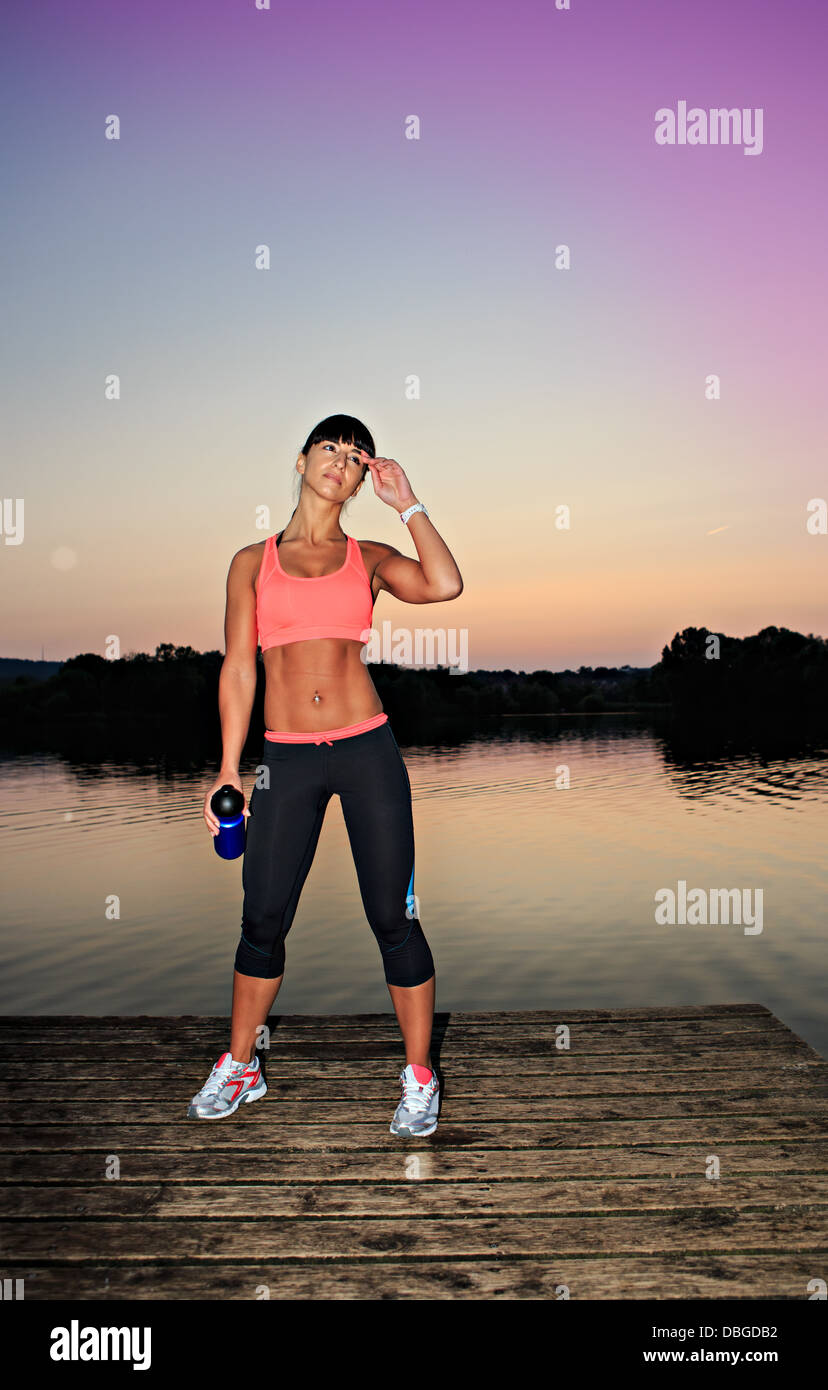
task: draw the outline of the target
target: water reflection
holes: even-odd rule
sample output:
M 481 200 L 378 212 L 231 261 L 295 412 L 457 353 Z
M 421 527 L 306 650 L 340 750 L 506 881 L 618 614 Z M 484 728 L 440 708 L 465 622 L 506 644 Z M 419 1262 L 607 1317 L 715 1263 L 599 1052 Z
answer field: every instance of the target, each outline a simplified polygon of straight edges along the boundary
M 438 1009 L 586 1008 L 665 1004 L 759 1002 L 828 1055 L 828 1027 L 823 1019 L 825 866 L 826 748 L 788 735 L 782 746 L 717 736 L 708 742 L 639 716 L 506 720 L 496 733 L 403 748 L 414 794 L 417 847 L 415 888 L 438 969 Z M 241 861 L 218 861 L 199 812 L 214 767 L 154 763 L 91 763 L 51 755 L 7 758 L 1 765 L 0 849 L 4 904 L 2 1012 L 227 1014 L 241 907 Z M 306 1013 L 389 1011 L 377 947 L 364 918 L 338 798 L 333 798 L 288 944 L 288 966 L 278 1009 Z M 762 935 L 748 939 L 734 927 L 657 926 L 653 895 L 683 879 L 692 885 L 762 888 L 765 905 Z M 251 790 L 256 758 L 243 765 L 246 788 Z

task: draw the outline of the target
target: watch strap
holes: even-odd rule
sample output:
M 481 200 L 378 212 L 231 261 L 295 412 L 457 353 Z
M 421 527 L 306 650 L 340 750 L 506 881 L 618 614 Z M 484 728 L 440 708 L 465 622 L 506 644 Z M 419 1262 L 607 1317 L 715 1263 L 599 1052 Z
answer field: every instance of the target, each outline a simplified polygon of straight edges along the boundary
M 416 511 L 422 511 L 428 518 L 429 514 L 423 503 L 421 502 L 417 502 L 400 514 L 400 518 L 404 525 L 408 520 Z

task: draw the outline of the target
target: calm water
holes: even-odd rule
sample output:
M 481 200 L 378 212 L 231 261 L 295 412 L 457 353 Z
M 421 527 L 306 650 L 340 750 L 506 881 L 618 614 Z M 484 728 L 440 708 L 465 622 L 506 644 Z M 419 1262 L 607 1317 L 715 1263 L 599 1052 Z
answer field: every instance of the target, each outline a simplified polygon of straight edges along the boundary
M 828 881 L 825 859 L 828 762 L 824 749 L 774 760 L 743 753 L 688 763 L 642 720 L 614 718 L 525 722 L 455 747 L 402 747 L 413 789 L 416 842 L 415 892 L 438 972 L 438 1010 L 594 1007 L 702 1003 L 761 1002 L 827 1057 L 825 924 Z M 219 861 L 199 811 L 213 768 L 197 775 L 69 763 L 57 756 L 21 757 L 1 762 L 0 830 L 3 914 L 1 1013 L 228 1014 L 241 913 L 241 861 Z M 287 971 L 276 1009 L 299 1014 L 390 1010 L 377 946 L 365 920 L 338 798 L 331 798 L 314 862 L 287 943 Z M 733 888 L 763 891 L 763 930 L 748 936 L 741 925 L 657 925 L 655 893 L 683 881 L 691 888 Z M 120 898 L 120 920 L 105 917 L 108 895 Z M 249 796 L 255 759 L 243 769 Z M 570 787 L 560 786 L 559 768 L 568 768 Z

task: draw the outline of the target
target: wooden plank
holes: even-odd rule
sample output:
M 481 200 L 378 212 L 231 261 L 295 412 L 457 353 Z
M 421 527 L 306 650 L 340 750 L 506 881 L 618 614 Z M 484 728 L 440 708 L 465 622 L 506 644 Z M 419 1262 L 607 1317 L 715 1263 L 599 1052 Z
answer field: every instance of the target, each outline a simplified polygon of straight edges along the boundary
M 13 1032 L 29 1024 L 38 1032 L 45 1026 L 59 1025 L 86 1028 L 109 1025 L 152 1028 L 159 1024 L 221 1027 L 230 1023 L 227 1015 L 35 1015 L 0 1015 L 0 1032 L 6 1029 Z M 777 1021 L 771 1011 L 764 1006 L 753 1003 L 717 1004 L 642 1006 L 614 1009 L 567 1009 L 568 1016 L 581 1020 L 605 1020 L 611 1022 L 639 1019 L 657 1021 L 721 1016 L 758 1015 Z M 434 1019 L 437 1026 L 451 1019 L 468 1025 L 481 1024 L 485 1026 L 550 1023 L 549 1009 L 516 1011 L 435 1011 Z M 280 1018 L 286 1025 L 302 1027 L 337 1027 L 376 1023 L 396 1025 L 395 1014 L 391 1010 L 380 1013 L 334 1015 L 293 1014 L 271 1015 L 271 1019 Z
M 627 1082 L 632 1090 L 662 1089 L 661 1078 L 669 1089 L 715 1089 L 733 1084 L 758 1085 L 809 1085 L 828 1065 L 823 1059 L 810 1060 L 797 1049 L 735 1049 L 719 1050 L 700 1049 L 691 1056 L 653 1050 L 636 1059 L 634 1065 L 618 1054 L 608 1058 L 569 1053 L 560 1054 L 561 1065 L 550 1066 L 548 1059 L 525 1057 L 513 1059 L 507 1071 L 496 1069 L 486 1074 L 487 1092 L 534 1095 L 542 1085 L 548 1094 L 583 1093 L 585 1087 L 599 1088 L 599 1093 L 624 1093 Z M 116 1088 L 118 1095 L 141 1091 L 147 1076 L 146 1060 L 109 1054 L 99 1060 L 62 1058 L 41 1062 L 17 1058 L 3 1063 L 4 1095 L 11 1100 L 16 1093 L 30 1095 L 33 1101 L 44 1094 L 43 1083 L 77 1082 L 77 1088 L 88 1087 L 96 1094 L 94 1083 Z M 348 1057 L 296 1062 L 292 1054 L 273 1050 L 259 1054 L 269 1083 L 297 1094 L 340 1094 L 343 1077 L 352 1077 L 353 1069 Z M 159 1089 L 174 1080 L 183 1092 L 202 1085 L 215 1058 L 177 1060 L 153 1057 L 153 1074 L 160 1075 Z M 404 1060 L 387 1058 L 362 1061 L 359 1075 L 366 1094 L 386 1095 L 395 1064 Z M 475 1061 L 453 1060 L 449 1080 L 454 1094 L 479 1093 L 480 1069 Z
M 353 1221 L 327 1218 L 228 1220 L 223 1218 L 155 1221 L 87 1220 L 0 1223 L 0 1240 L 5 1266 L 11 1270 L 16 1263 L 58 1258 L 63 1262 L 105 1259 L 115 1263 L 161 1257 L 196 1262 L 222 1260 L 383 1258 L 395 1254 L 416 1260 L 501 1255 L 537 1256 L 539 1250 L 551 1255 L 628 1254 L 740 1253 L 809 1252 L 815 1257 L 828 1256 L 828 1209 L 822 1206 L 749 1211 L 723 1207 L 690 1207 L 667 1214 L 636 1211 L 583 1219 L 581 1214 L 518 1217 L 482 1216 L 425 1220 L 415 1217 Z M 822 1268 L 823 1258 L 814 1258 L 814 1275 Z
M 568 1120 L 551 1123 L 490 1123 L 478 1117 L 471 1128 L 444 1121 L 432 1137 L 421 1140 L 403 1140 L 388 1133 L 389 1111 L 383 1117 L 384 1123 L 295 1123 L 274 1127 L 254 1120 L 255 1106 L 233 1116 L 237 1123 L 186 1121 L 177 1123 L 136 1126 L 82 1125 L 64 1133 L 50 1125 L 0 1126 L 1 1152 L 91 1150 L 104 1154 L 116 1150 L 123 1157 L 141 1149 L 180 1149 L 195 1153 L 224 1144 L 261 1156 L 272 1148 L 306 1152 L 393 1148 L 400 1152 L 468 1144 L 478 1148 L 542 1148 L 552 1146 L 688 1145 L 705 1146 L 742 1140 L 755 1142 L 796 1138 L 824 1139 L 826 1128 L 824 1114 L 735 1116 L 674 1117 L 660 1120 L 605 1120 L 599 1125 Z
M 653 1069 L 604 1072 L 580 1071 L 574 1076 L 571 1068 L 545 1068 L 540 1077 L 495 1070 L 484 1078 L 486 1100 L 510 1098 L 617 1096 L 700 1092 L 718 1094 L 750 1088 L 761 1090 L 809 1091 L 814 1084 L 828 1085 L 828 1063 L 772 1064 L 761 1066 L 755 1065 L 704 1069 Z M 125 1063 L 104 1076 L 94 1063 L 85 1064 L 87 1075 L 80 1077 L 78 1065 L 67 1062 L 28 1067 L 23 1063 L 5 1066 L 0 1086 L 0 1098 L 11 1103 L 25 1099 L 31 1111 L 52 1109 L 52 1085 L 74 1102 L 94 1100 L 104 1104 L 139 1091 L 146 1080 L 146 1064 Z M 279 1066 L 274 1056 L 264 1060 L 265 1078 L 281 1104 L 290 1101 L 341 1103 L 347 1085 L 352 1086 L 353 1076 L 331 1062 L 295 1069 Z M 186 1101 L 204 1083 L 206 1071 L 192 1064 L 169 1064 L 169 1073 L 158 1086 L 159 1095 L 176 1094 Z M 386 1065 L 367 1075 L 360 1070 L 358 1095 L 365 1101 L 387 1101 L 395 1082 Z M 458 1071 L 453 1066 L 446 1089 L 452 1099 L 481 1097 L 479 1069 Z M 153 1072 L 157 1077 L 159 1064 L 153 1063 Z
M 444 1040 L 439 1048 L 432 1043 L 431 1054 L 436 1065 L 446 1067 L 463 1061 L 491 1066 L 494 1057 L 498 1064 L 523 1058 L 534 1069 L 563 1064 L 570 1053 L 613 1061 L 617 1070 L 626 1058 L 630 1066 L 643 1065 L 653 1052 L 650 1039 L 641 1037 L 590 1039 L 573 1034 L 570 1050 L 556 1048 L 554 1038 L 514 1041 L 508 1039 L 497 1044 L 458 1038 Z M 695 1038 L 678 1036 L 660 1039 L 660 1053 L 665 1060 L 702 1056 L 705 1052 L 725 1057 L 735 1043 L 758 1059 L 767 1051 L 814 1062 L 825 1060 L 805 1043 L 795 1044 L 784 1033 L 742 1034 Z M 291 1065 L 307 1060 L 320 1061 L 339 1055 L 343 1070 L 357 1062 L 384 1061 L 391 1066 L 404 1061 L 403 1048 L 396 1043 L 356 1041 L 332 1044 L 317 1040 L 309 1042 L 289 1042 L 281 1050 L 281 1055 L 290 1058 Z M 167 1061 L 198 1061 L 209 1066 L 229 1046 L 226 1039 L 196 1043 L 173 1039 L 168 1043 L 154 1042 L 153 1047 L 163 1047 Z M 57 1059 L 100 1059 L 101 1045 L 85 1037 L 74 1043 L 70 1041 L 49 1043 L 49 1054 Z M 146 1059 L 147 1044 L 131 1038 L 105 1045 L 120 1058 Z
M 625 1041 L 631 1037 L 644 1042 L 669 1032 L 671 1038 L 693 1041 L 709 1038 L 743 1036 L 747 1042 L 772 1034 L 792 1038 L 791 1031 L 772 1016 L 741 1015 L 669 1020 L 669 1030 L 661 1019 L 634 1019 L 627 1021 L 579 1019 L 563 1008 L 558 1014 L 549 1014 L 544 1024 L 529 1021 L 508 1026 L 472 1025 L 459 1018 L 441 1026 L 435 1023 L 432 1034 L 435 1041 L 484 1045 L 531 1045 L 542 1040 L 555 1042 L 557 1029 L 565 1024 L 572 1034 L 591 1042 Z M 154 1027 L 133 1027 L 128 1019 L 119 1026 L 88 1028 L 81 1025 L 51 1026 L 47 1029 L 30 1027 L 6 1030 L 0 1040 L 4 1046 L 31 1045 L 48 1037 L 49 1045 L 73 1043 L 87 1037 L 99 1047 L 124 1043 L 146 1047 L 150 1041 L 203 1047 L 205 1038 L 224 1038 L 229 1034 L 230 1020 L 221 1020 L 215 1027 L 204 1023 L 197 1026 L 181 1026 L 169 1019 L 159 1019 Z M 379 1046 L 402 1041 L 397 1020 L 385 1021 L 382 1026 L 331 1026 L 321 1023 L 314 1026 L 291 1026 L 280 1017 L 269 1020 L 271 1039 L 277 1039 L 280 1046 L 290 1043 L 335 1045 L 352 1043 Z
M 674 1253 L 667 1262 L 663 1256 L 573 1257 L 449 1260 L 420 1263 L 393 1259 L 357 1262 L 191 1264 L 143 1262 L 139 1264 L 76 1263 L 66 1267 L 25 1265 L 15 1268 L 15 1277 L 24 1276 L 27 1300 L 178 1300 L 245 1301 L 268 1297 L 282 1301 L 356 1300 L 561 1300 L 726 1299 L 809 1300 L 809 1284 L 814 1277 L 814 1257 L 809 1253 L 772 1251 L 757 1255 Z
M 261 1183 L 147 1185 L 103 1181 L 97 1186 L 36 1187 L 15 1184 L 0 1190 L 0 1215 L 7 1219 L 43 1220 L 118 1217 L 144 1221 L 187 1218 L 344 1217 L 359 1219 L 410 1217 L 413 1200 L 419 1216 L 440 1219 L 480 1214 L 506 1216 L 580 1213 L 585 1215 L 727 1207 L 728 1211 L 824 1206 L 828 1217 L 828 1173 L 797 1177 L 758 1175 L 707 1179 L 700 1166 L 692 1178 L 660 1181 L 600 1178 L 553 1182 L 525 1181 L 436 1183 L 419 1181 L 393 1184 L 370 1182 L 322 1186 Z
M 529 1117 L 537 1124 L 582 1122 L 599 1124 L 617 1120 L 726 1117 L 731 1115 L 813 1117 L 828 1121 L 828 1085 L 824 1082 L 799 1092 L 786 1088 L 746 1088 L 722 1092 L 653 1092 L 643 1095 L 613 1096 L 550 1096 L 493 1098 L 483 1089 L 473 1096 L 452 1096 L 444 1101 L 451 1123 L 476 1126 L 524 1125 Z M 161 1100 L 53 1101 L 34 1110 L 25 1100 L 7 1103 L 3 1109 L 3 1126 L 15 1126 L 22 1135 L 29 1126 L 40 1131 L 51 1125 L 69 1137 L 75 1128 L 142 1127 L 211 1124 L 186 1118 L 188 1096 L 177 1101 Z M 233 1124 L 260 1127 L 263 1139 L 286 1126 L 315 1125 L 321 1104 L 313 1094 L 304 1099 L 285 1099 L 272 1088 L 264 1098 L 229 1117 L 226 1128 Z M 338 1100 L 325 1101 L 322 1107 L 331 1132 L 345 1124 L 387 1126 L 399 1099 L 399 1091 L 388 1087 L 385 1098 L 367 1099 L 353 1079 L 350 1094 L 343 1084 Z M 54 1135 L 54 1142 L 62 1143 L 60 1134 Z
M 481 1149 L 476 1146 L 417 1148 L 418 1167 L 413 1173 L 408 1162 L 412 1147 L 349 1153 L 316 1152 L 292 1154 L 274 1145 L 253 1152 L 244 1147 L 219 1145 L 209 1149 L 138 1149 L 122 1157 L 119 1185 L 155 1183 L 252 1183 L 266 1175 L 268 1184 L 298 1184 L 396 1182 L 407 1186 L 416 1179 L 447 1184 L 477 1179 L 488 1183 L 515 1178 L 546 1180 L 639 1177 L 698 1178 L 707 1161 L 697 1145 L 565 1147 L 541 1149 Z M 715 1150 L 725 1175 L 772 1174 L 793 1175 L 828 1172 L 828 1143 L 823 1136 L 817 1139 L 788 1139 L 781 1143 L 720 1142 Z M 46 1152 L 24 1152 L 2 1156 L 0 1171 L 5 1181 L 29 1182 L 42 1191 L 47 1186 L 100 1182 L 104 1173 L 104 1152 L 60 1150 L 58 1163 L 53 1148 Z

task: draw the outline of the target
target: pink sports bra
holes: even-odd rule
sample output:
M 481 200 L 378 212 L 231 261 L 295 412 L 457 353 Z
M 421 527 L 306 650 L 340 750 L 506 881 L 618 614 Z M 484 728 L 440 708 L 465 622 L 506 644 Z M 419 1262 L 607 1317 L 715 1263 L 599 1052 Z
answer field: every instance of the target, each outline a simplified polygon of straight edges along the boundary
M 348 536 L 346 560 L 340 569 L 330 574 L 314 577 L 288 576 L 282 568 L 278 556 L 277 536 L 267 537 L 257 582 L 256 614 L 259 643 L 262 650 L 296 641 L 333 637 L 349 638 L 364 643 L 371 628 L 374 598 L 359 546 L 353 537 Z

